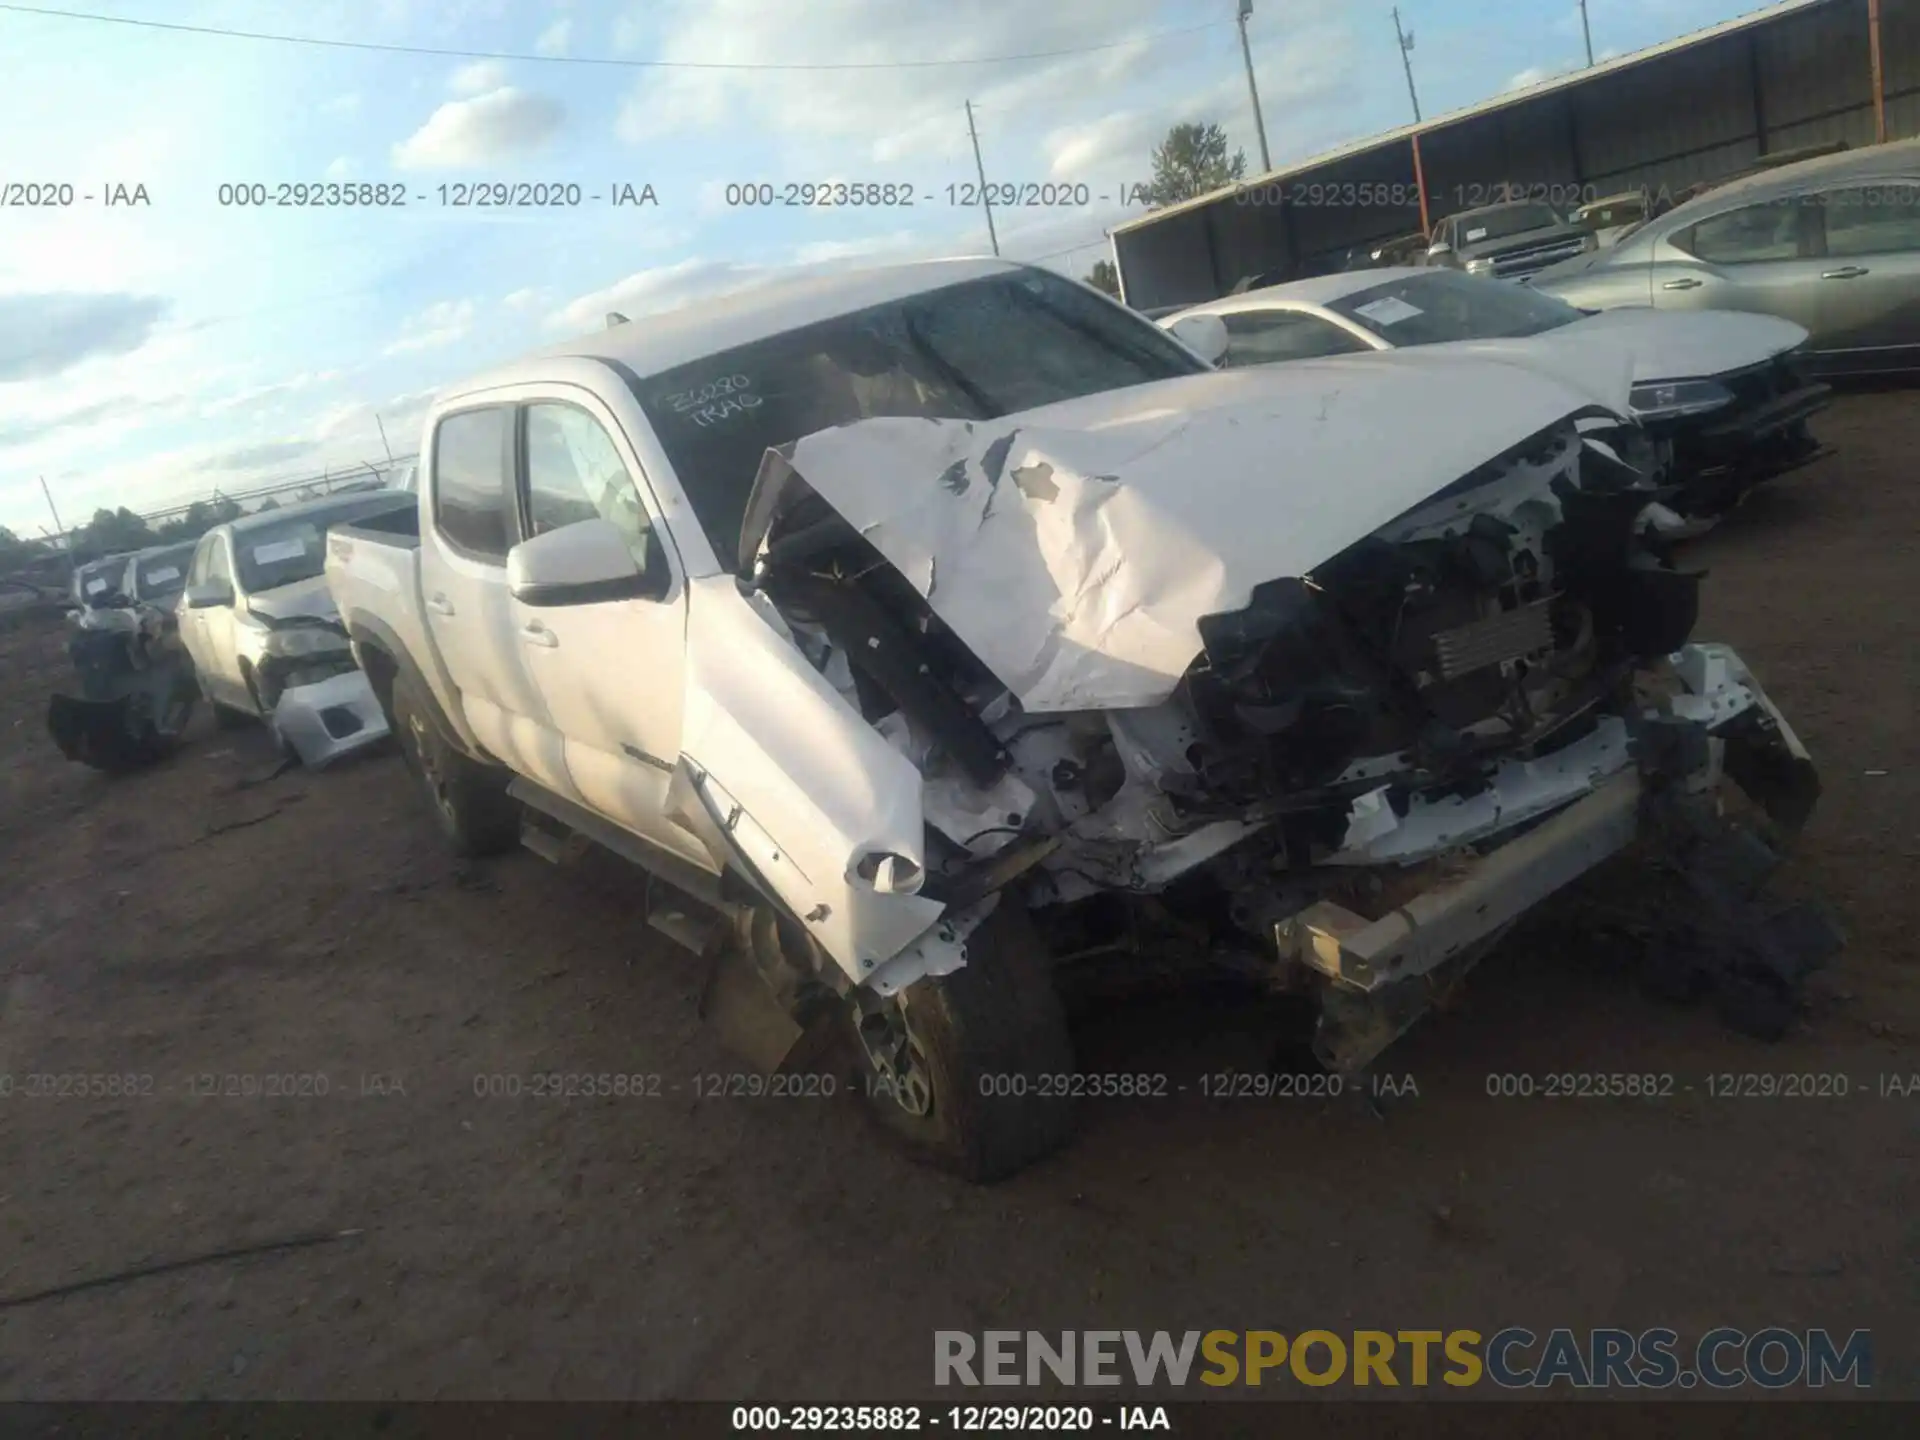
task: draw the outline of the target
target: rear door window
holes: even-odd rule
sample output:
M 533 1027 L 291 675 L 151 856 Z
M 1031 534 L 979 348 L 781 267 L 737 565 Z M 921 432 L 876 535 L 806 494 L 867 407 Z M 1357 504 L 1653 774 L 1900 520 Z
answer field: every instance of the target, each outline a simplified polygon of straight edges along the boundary
M 1830 191 L 1820 197 L 1825 231 L 1825 252 L 1830 258 L 1920 252 L 1920 180 L 1893 180 L 1875 184 L 1847 187 Z
M 433 511 L 435 527 L 455 548 L 475 558 L 503 563 L 516 529 L 512 521 L 511 452 L 512 408 L 493 406 L 452 413 L 441 420 L 436 430 L 432 455 Z

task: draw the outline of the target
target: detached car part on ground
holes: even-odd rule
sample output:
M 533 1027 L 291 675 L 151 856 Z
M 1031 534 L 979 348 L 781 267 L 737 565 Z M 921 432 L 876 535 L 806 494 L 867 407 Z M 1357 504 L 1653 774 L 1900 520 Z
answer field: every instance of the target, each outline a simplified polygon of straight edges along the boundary
M 1806 330 L 1775 317 L 1724 313 L 1662 314 L 1644 306 L 1590 314 L 1535 290 L 1444 269 L 1403 268 L 1304 281 L 1189 308 L 1158 322 L 1202 353 L 1233 367 L 1419 346 L 1426 354 L 1504 359 L 1560 376 L 1638 424 L 1615 438 L 1654 483 L 1660 504 L 1649 520 L 1673 539 L 1700 533 L 1743 501 L 1759 484 L 1801 468 L 1828 451 L 1814 438 L 1810 421 L 1831 402 L 1831 387 L 1807 380 L 1798 367 Z
M 382 708 L 354 661 L 348 637 L 324 579 L 325 534 L 330 524 L 413 503 L 405 497 L 379 493 L 316 501 L 255 514 L 210 530 L 193 549 L 190 580 L 180 602 L 181 629 L 201 683 L 223 726 L 259 719 L 268 725 L 280 747 L 315 769 L 381 742 L 389 733 Z
M 593 840 L 649 870 L 648 922 L 711 960 L 704 1012 L 789 1066 L 838 1029 L 861 1064 L 863 1099 L 915 1151 L 979 1180 L 1007 1174 L 1067 1140 L 1072 1049 L 1058 992 L 1123 976 L 1217 968 L 1315 1005 L 1319 1061 L 1346 1075 L 1361 1072 L 1525 912 L 1631 843 L 1695 897 L 1667 975 L 1677 990 L 1712 981 L 1736 1022 L 1777 1034 L 1834 937 L 1810 916 L 1773 914 L 1758 897 L 1775 851 L 1722 814 L 1721 777 L 1733 776 L 1787 832 L 1805 820 L 1818 788 L 1806 751 L 1734 653 L 1691 642 L 1699 577 L 1673 568 L 1638 527 L 1651 492 L 1582 425 L 1630 426 L 1564 380 L 1502 360 L 1403 353 L 1216 373 L 1147 322 L 1061 277 L 974 260 L 822 278 L 583 339 L 445 392 L 425 421 L 422 495 L 413 526 L 349 526 L 331 539 L 328 577 L 445 833 L 468 854 L 524 842 L 556 860 Z M 511 462 L 499 439 L 591 402 L 602 439 L 586 500 L 644 474 L 644 536 L 611 510 L 529 531 L 531 439 Z M 477 564 L 439 535 L 437 445 L 457 456 L 459 495 L 501 494 L 502 562 Z

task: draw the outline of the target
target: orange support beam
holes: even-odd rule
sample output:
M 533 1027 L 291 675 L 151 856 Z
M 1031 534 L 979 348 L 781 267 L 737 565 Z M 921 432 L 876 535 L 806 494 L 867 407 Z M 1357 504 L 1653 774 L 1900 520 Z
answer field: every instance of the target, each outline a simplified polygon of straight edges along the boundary
M 1868 0 L 1868 16 L 1872 95 L 1874 108 L 1876 143 L 1885 143 L 1888 138 L 1885 109 L 1884 76 L 1881 37 L 1881 18 L 1882 0 Z
M 1431 236 L 1431 228 L 1427 190 L 1425 184 L 1419 134 L 1416 130 L 1411 136 L 1412 153 L 1420 210 L 1421 231 L 1424 235 Z

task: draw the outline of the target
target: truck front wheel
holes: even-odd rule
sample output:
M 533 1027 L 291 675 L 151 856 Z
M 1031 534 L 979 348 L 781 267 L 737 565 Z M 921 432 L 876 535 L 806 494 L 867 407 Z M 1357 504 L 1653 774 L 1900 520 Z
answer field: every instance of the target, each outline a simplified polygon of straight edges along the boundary
M 1063 1010 L 1048 971 L 1043 947 L 1024 911 L 1007 898 L 969 939 L 967 964 L 948 975 L 923 979 L 889 1000 L 867 995 L 849 1009 L 861 1064 L 855 1077 L 864 1104 L 880 1126 L 915 1158 L 980 1184 L 1002 1179 L 1064 1146 L 1073 1134 L 1074 1056 Z
M 391 695 L 391 721 L 407 765 L 421 783 L 444 835 L 457 855 L 473 858 L 500 853 L 519 843 L 520 809 L 505 791 L 511 777 L 505 771 L 479 764 L 458 751 L 442 730 L 429 702 L 404 672 L 394 678 Z

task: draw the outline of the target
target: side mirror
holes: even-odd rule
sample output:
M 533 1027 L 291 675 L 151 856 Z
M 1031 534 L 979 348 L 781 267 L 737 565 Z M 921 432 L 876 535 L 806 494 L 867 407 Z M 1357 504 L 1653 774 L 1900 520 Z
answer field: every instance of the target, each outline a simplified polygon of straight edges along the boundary
M 664 550 L 655 532 L 649 530 L 645 565 L 636 562 L 625 535 L 609 521 L 598 517 L 563 526 L 525 541 L 509 550 L 506 567 L 508 587 L 514 598 L 529 606 L 550 607 L 597 603 L 630 598 L 662 598 L 669 582 Z
M 1219 316 L 1211 314 L 1197 314 L 1178 318 L 1168 327 L 1172 335 L 1209 364 L 1218 366 L 1226 356 L 1229 346 L 1229 335 L 1223 320 Z
M 1452 246 L 1444 240 L 1434 241 L 1428 248 L 1426 252 L 1428 260 L 1438 260 L 1452 255 L 1453 251 Z
M 235 595 L 231 582 L 224 580 L 214 579 L 189 587 L 183 592 L 187 608 L 195 609 L 230 606 L 234 603 Z

